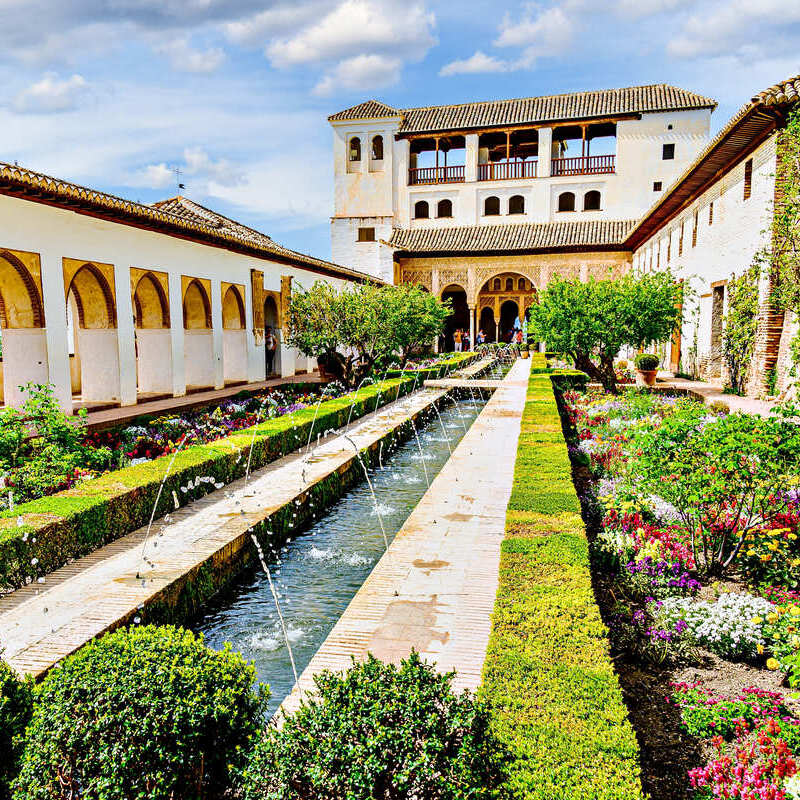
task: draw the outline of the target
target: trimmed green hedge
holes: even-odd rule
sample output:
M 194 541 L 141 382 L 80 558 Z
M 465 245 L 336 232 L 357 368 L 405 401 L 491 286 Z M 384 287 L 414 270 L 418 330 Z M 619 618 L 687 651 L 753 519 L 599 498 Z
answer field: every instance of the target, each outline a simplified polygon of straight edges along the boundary
M 46 575 L 64 564 L 147 524 L 156 502 L 160 484 L 173 458 L 168 456 L 112 472 L 59 493 L 32 501 L 0 515 L 0 587 L 17 588 L 25 584 L 27 578 Z M 274 419 L 211 443 L 193 446 L 177 454 L 157 504 L 155 519 L 175 509 L 175 499 L 181 506 L 213 490 L 214 482 L 227 484 L 244 476 L 252 441 L 251 470 L 255 470 L 291 452 L 319 433 L 345 425 L 353 405 L 351 420 L 355 420 L 412 389 L 415 380 L 407 375 L 404 379 L 393 379 L 320 404 Z M 196 488 L 182 491 L 192 481 Z M 18 527 L 18 517 L 22 517 L 23 525 Z
M 499 584 L 481 692 L 494 705 L 494 723 L 498 736 L 511 748 L 514 758 L 507 787 L 508 796 L 530 800 L 643 800 L 636 741 L 609 654 L 607 635 L 593 594 L 586 537 L 551 381 L 558 375 L 531 374 L 515 468 L 514 485 L 507 512 L 506 537 L 502 546 Z

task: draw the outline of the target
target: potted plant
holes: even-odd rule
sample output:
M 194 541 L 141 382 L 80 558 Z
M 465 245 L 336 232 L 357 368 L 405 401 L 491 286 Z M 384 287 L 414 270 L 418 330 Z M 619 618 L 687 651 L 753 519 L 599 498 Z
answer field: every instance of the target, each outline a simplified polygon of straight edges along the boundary
M 635 363 L 637 371 L 636 382 L 637 386 L 651 387 L 655 384 L 659 362 L 659 357 L 654 354 L 647 353 L 643 353 L 636 356 Z

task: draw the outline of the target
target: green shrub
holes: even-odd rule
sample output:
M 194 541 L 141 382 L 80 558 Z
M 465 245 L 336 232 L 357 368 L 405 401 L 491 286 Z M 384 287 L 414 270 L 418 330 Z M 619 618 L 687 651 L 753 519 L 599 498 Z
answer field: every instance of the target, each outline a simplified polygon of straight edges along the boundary
M 5 661 L 0 661 L 0 800 L 5 800 L 11 795 L 11 785 L 18 772 L 20 758 L 23 746 L 23 733 L 32 713 L 32 703 L 33 681 L 29 678 L 20 679 Z
M 642 353 L 636 356 L 635 361 L 636 368 L 642 371 L 647 371 L 656 370 L 658 367 L 660 359 L 656 355 L 648 353 Z
M 178 800 L 206 796 L 211 788 L 216 795 L 228 784 L 230 770 L 241 764 L 252 739 L 261 724 L 268 692 L 254 689 L 255 669 L 227 647 L 222 651 L 211 650 L 192 632 L 172 627 L 146 626 L 119 630 L 90 643 L 49 672 L 38 689 L 15 796 L 19 800 L 40 800 L 73 797 L 89 800 Z
M 503 750 L 489 732 L 489 714 L 485 706 L 467 694 L 455 694 L 451 687 L 452 674 L 440 675 L 414 652 L 398 668 L 371 657 L 364 663 L 354 664 L 343 676 L 326 671 L 315 677 L 316 695 L 285 721 L 283 729 L 269 728 L 257 744 L 243 776 L 242 796 L 247 800 L 324 800 L 363 800 L 418 797 L 422 800 L 468 800 L 493 797 L 503 773 Z

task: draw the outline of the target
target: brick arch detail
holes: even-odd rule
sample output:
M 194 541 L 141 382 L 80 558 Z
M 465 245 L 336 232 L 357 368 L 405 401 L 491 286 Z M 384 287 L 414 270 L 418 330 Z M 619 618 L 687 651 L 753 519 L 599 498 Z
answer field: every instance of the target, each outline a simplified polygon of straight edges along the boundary
M 0 250 L 0 258 L 8 262 L 17 271 L 27 290 L 32 307 L 34 323 L 34 327 L 39 328 L 44 328 L 44 316 L 42 303 L 37 286 L 26 266 L 15 256 L 7 250 Z M 3 326 L 7 328 L 7 320 L 5 304 L 1 296 L 0 299 L 0 304 L 2 304 L 2 316 Z
M 189 289 L 192 285 L 196 285 L 199 290 L 203 304 L 207 330 L 212 328 L 212 316 L 210 300 L 204 287 L 201 281 L 193 278 L 186 286 L 183 296 L 183 308 L 184 328 L 186 323 L 186 316 L 185 299 Z
M 114 296 L 110 286 L 103 272 L 94 264 L 90 262 L 86 262 L 75 273 L 72 277 L 67 292 L 67 298 L 72 289 L 77 277 L 84 269 L 90 272 L 97 281 L 103 295 L 110 327 L 115 329 L 117 325 L 116 310 Z M 75 299 L 78 312 L 79 322 L 79 327 L 84 328 L 84 311 L 82 302 L 79 291 L 74 291 L 73 295 Z
M 141 326 L 142 316 L 141 304 L 138 295 L 138 288 L 146 278 L 152 284 L 155 289 L 161 305 L 162 317 L 162 324 L 164 328 L 170 328 L 170 314 L 167 296 L 160 281 L 150 272 L 146 272 L 137 282 L 134 292 L 134 301 L 136 309 L 136 323 L 139 328 Z

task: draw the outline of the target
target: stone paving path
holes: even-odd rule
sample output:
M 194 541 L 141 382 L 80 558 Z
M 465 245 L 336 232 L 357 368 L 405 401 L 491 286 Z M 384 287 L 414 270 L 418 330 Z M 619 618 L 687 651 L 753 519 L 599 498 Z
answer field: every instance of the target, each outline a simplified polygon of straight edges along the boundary
M 308 459 L 296 452 L 253 473 L 246 488 L 242 479 L 189 504 L 172 514 L 168 523 L 156 522 L 147 541 L 144 527 L 49 575 L 43 584 L 35 583 L 0 598 L 0 646 L 6 661 L 17 671 L 39 675 L 91 639 L 116 626 L 133 621 L 142 606 L 157 602 L 192 571 L 211 559 L 216 566 L 236 557 L 243 547 L 252 547 L 246 531 L 315 483 L 354 460 L 353 446 L 341 436 L 334 434 L 322 440 Z M 391 404 L 350 427 L 349 436 L 359 449 L 364 449 L 445 394 L 442 390 L 423 390 Z M 143 550 L 154 566 L 149 566 L 142 558 Z
M 500 549 L 505 529 L 506 508 L 511 492 L 516 453 L 531 361 L 518 359 L 421 500 L 326 639 L 281 707 L 285 714 L 296 709 L 303 694 L 313 690 L 313 675 L 324 669 L 340 671 L 349 667 L 351 656 L 362 660 L 370 653 L 383 660 L 397 662 L 414 648 L 443 671 L 456 669 L 455 687 L 474 690 L 480 684 L 498 581 Z

